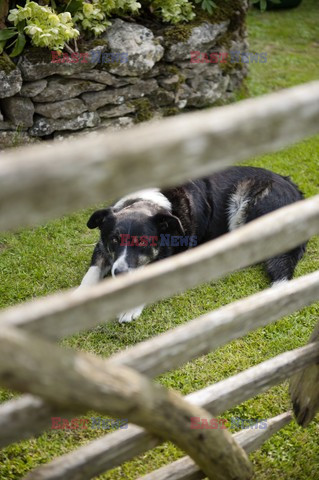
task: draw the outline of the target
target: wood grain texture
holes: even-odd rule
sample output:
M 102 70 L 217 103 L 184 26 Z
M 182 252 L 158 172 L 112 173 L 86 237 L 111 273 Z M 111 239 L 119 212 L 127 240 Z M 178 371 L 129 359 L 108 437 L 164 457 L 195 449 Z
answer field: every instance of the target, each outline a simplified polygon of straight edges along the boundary
M 185 362 L 211 351 L 215 348 L 254 329 L 266 325 L 315 301 L 319 296 L 319 271 L 308 275 L 271 289 L 259 293 L 214 311 L 175 329 L 139 344 L 113 356 L 108 360 L 116 365 L 125 365 L 145 374 L 149 377 L 153 377 L 173 368 L 180 366 Z M 41 401 L 42 407 L 38 405 L 39 399 L 31 399 L 18 399 L 8 402 L 0 407 L 0 446 L 40 433 L 44 427 L 44 419 L 47 414 L 47 427 L 51 416 L 61 416 L 61 414 Z M 262 384 L 264 375 L 268 375 L 267 379 L 268 383 L 274 373 L 273 365 L 269 364 L 269 371 L 266 363 L 264 369 L 260 369 L 260 377 L 257 371 L 253 371 L 252 377 L 247 372 L 247 382 L 244 372 L 242 381 L 238 385 L 238 393 L 241 387 L 243 396 L 238 398 L 238 402 L 243 401 L 239 398 L 247 398 L 248 384 L 251 377 L 254 385 L 255 378 Z M 220 397 L 222 402 L 232 401 L 233 395 L 232 383 L 226 380 L 221 392 L 216 389 L 216 403 Z M 285 375 L 285 367 L 289 376 L 290 371 L 286 361 L 293 360 L 289 352 L 279 361 L 283 366 L 280 374 Z M 213 402 L 214 385 L 209 397 Z M 10 426 L 11 418 L 16 419 Z M 294 369 L 294 360 L 290 366 Z M 281 377 L 278 381 L 285 379 Z
M 91 354 L 78 353 L 63 348 L 16 329 L 3 328 L 0 332 L 0 384 L 18 391 L 33 393 L 60 407 L 76 410 L 83 413 L 90 409 L 119 418 L 125 417 L 146 429 L 163 440 L 170 440 L 187 452 L 211 480 L 249 480 L 252 476 L 252 468 L 246 453 L 236 442 L 227 430 L 207 430 L 199 432 L 191 428 L 191 417 L 211 418 L 210 414 L 202 408 L 187 402 L 181 395 L 152 382 L 142 375 L 127 367 L 116 366 Z
M 217 415 L 245 401 L 246 400 L 266 391 L 270 388 L 284 381 L 298 371 L 319 361 L 319 351 L 317 342 L 312 342 L 306 346 L 290 351 L 284 353 L 248 369 L 234 376 L 228 378 L 208 387 L 193 393 L 188 396 L 188 400 L 199 405 L 203 406 L 211 412 Z
M 309 366 L 292 377 L 290 384 L 290 392 L 294 413 L 298 424 L 305 427 L 312 421 L 319 409 L 319 359 L 316 363 Z M 316 345 L 319 353 L 319 322 L 318 322 L 310 338 L 309 342 Z
M 292 420 L 292 416 L 291 412 L 287 412 L 272 418 L 267 421 L 267 429 L 263 430 L 252 428 L 248 430 L 244 430 L 234 434 L 234 437 L 237 441 L 247 453 L 257 450 L 260 446 L 274 434 L 286 425 Z M 138 480 L 201 480 L 205 478 L 205 474 L 199 470 L 195 463 L 188 457 L 183 457 L 183 458 L 157 470 L 139 478 Z
M 115 133 L 102 133 L 95 136 L 25 147 L 3 153 L 0 162 L 0 209 L 2 213 L 0 220 L 0 230 L 8 230 L 36 224 L 83 207 L 105 201 L 144 187 L 174 185 L 191 178 L 200 177 L 255 155 L 274 151 L 319 131 L 319 82 L 312 82 L 275 93 L 242 101 L 231 105 L 183 115 L 137 126 L 129 130 Z
M 179 366 L 195 358 L 212 351 L 217 348 L 258 328 L 266 326 L 284 316 L 311 304 L 319 299 L 319 271 L 313 273 L 237 301 L 201 316 L 174 329 L 113 355 L 110 360 L 115 365 L 128 365 L 142 373 L 154 377 Z
M 28 480 L 86 480 L 115 467 L 141 453 L 159 444 L 158 440 L 139 427 L 130 424 L 128 430 L 115 432 L 102 437 L 74 451 L 57 458 L 51 462 L 36 469 L 29 475 Z M 318 351 L 315 345 L 311 344 L 275 357 L 230 378 L 186 397 L 187 401 L 193 404 L 201 406 L 215 416 L 222 414 L 227 408 L 231 408 L 250 398 L 285 380 L 288 376 L 314 361 L 318 360 Z M 265 376 L 264 381 L 258 373 L 259 367 Z M 289 365 L 293 357 L 293 368 Z M 83 471 L 84 461 L 87 466 Z M 226 387 L 227 395 L 223 394 Z M 224 400 L 227 405 L 224 409 Z M 268 434 L 272 431 L 267 429 Z

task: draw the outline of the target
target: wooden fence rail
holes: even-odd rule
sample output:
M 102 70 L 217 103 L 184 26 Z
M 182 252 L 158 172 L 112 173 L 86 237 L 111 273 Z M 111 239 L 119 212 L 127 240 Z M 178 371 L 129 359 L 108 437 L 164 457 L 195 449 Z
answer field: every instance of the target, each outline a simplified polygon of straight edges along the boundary
M 158 300 L 294 248 L 319 232 L 319 195 L 267 215 L 221 238 L 143 269 L 80 291 L 71 290 L 3 310 L 0 314 L 0 384 L 28 394 L 0 405 L 0 446 L 38 434 L 49 427 L 51 416 L 71 417 L 75 413 L 84 413 L 89 409 L 117 417 L 125 416 L 136 425 L 107 435 L 27 474 L 29 480 L 62 480 L 89 479 L 167 440 L 173 441 L 189 455 L 142 478 L 145 480 L 193 480 L 207 477 L 214 480 L 249 479 L 253 473 L 247 455 L 292 419 L 291 411 L 269 420 L 267 429 L 243 431 L 232 435 L 226 430 L 194 430 L 190 428 L 191 417 L 211 418 L 291 377 L 293 408 L 300 424 L 308 424 L 318 409 L 319 373 L 319 326 L 315 331 L 308 345 L 285 353 L 183 398 L 151 381 L 156 376 L 208 352 L 257 328 L 263 327 L 319 299 L 319 271 L 249 297 L 204 315 L 184 325 L 103 360 L 91 355 L 64 350 L 52 342 L 111 319 L 121 311 Z M 0 208 L 4 213 L 0 220 L 0 229 L 12 229 L 26 225 L 31 225 L 94 202 L 104 201 L 105 192 L 112 197 L 143 187 L 172 184 L 213 172 L 250 156 L 277 149 L 319 131 L 319 81 L 218 109 L 180 116 L 115 134 L 102 134 L 93 138 L 30 147 L 3 154 L 0 160 Z
M 319 82 L 314 82 L 260 97 L 246 100 L 227 106 L 164 119 L 157 123 L 149 123 L 118 133 L 102 133 L 91 138 L 85 138 L 49 144 L 45 147 L 41 144 L 3 153 L 0 165 L 0 211 L 5 213 L 0 219 L 0 230 L 16 229 L 26 225 L 32 225 L 98 202 L 106 202 L 106 194 L 109 199 L 144 187 L 174 185 L 191 178 L 196 178 L 256 155 L 276 150 L 319 132 Z
M 257 449 L 276 432 L 288 424 L 292 419 L 292 415 L 290 412 L 286 412 L 267 421 L 267 430 L 244 430 L 233 435 L 238 444 L 248 453 L 252 452 Z M 188 457 L 185 457 L 167 466 L 157 470 L 149 474 L 139 478 L 138 480 L 201 480 L 205 478 L 205 474 L 199 470 L 198 466 Z M 47 477 L 42 477 L 37 480 L 44 480 Z M 31 476 L 29 480 L 33 480 Z
M 126 365 L 150 377 L 154 377 L 208 352 L 254 329 L 262 327 L 319 299 L 319 272 L 315 272 L 285 284 L 259 293 L 204 315 L 182 326 L 133 347 L 111 357 L 110 361 L 116 365 Z M 19 401 L 13 400 L 0 408 L 0 445 L 36 434 L 49 425 L 49 416 L 61 416 L 61 413 L 52 412 L 49 405 L 43 404 L 39 405 L 38 399 L 28 397 Z M 10 429 L 5 427 L 10 423 Z M 8 320 L 5 325 L 9 325 Z
M 209 429 L 199 435 L 197 431 L 191 428 L 191 417 L 212 418 L 207 411 L 186 401 L 178 394 L 150 381 L 146 377 L 127 367 L 114 365 L 95 356 L 63 349 L 48 342 L 16 329 L 2 328 L 0 332 L 0 382 L 7 387 L 23 392 L 27 391 L 39 395 L 56 406 L 84 413 L 88 410 L 92 409 L 98 412 L 121 418 L 125 416 L 134 423 L 142 426 L 155 435 L 172 441 L 189 454 L 210 479 L 248 480 L 252 475 L 252 469 L 247 456 L 227 430 L 219 430 Z
M 206 281 L 215 280 L 237 269 L 249 266 L 295 247 L 319 232 L 319 195 L 299 202 L 264 216 L 224 236 L 183 253 L 150 265 L 129 275 L 125 274 L 117 278 L 109 278 L 97 285 L 77 292 L 71 291 L 28 302 L 0 312 L 0 325 L 23 327 L 29 331 L 55 340 L 113 319 L 121 311 L 130 309 L 144 303 L 149 303 L 186 290 Z
M 307 426 L 313 419 L 319 409 L 319 362 L 315 362 L 300 372 L 293 377 L 290 384 L 290 389 L 291 397 L 297 422 L 303 426 Z M 310 343 L 319 342 L 319 321 L 309 340 Z
M 288 378 L 294 373 L 317 361 L 319 356 L 318 345 L 315 343 L 280 355 L 220 382 L 185 397 L 188 402 L 202 407 L 212 415 L 217 416 L 229 409 L 250 398 L 266 391 L 273 386 L 282 382 Z M 153 448 L 160 443 L 152 436 L 140 428 L 129 424 L 129 430 L 115 432 L 107 435 L 53 461 L 35 470 L 34 477 L 30 476 L 30 480 L 71 480 L 75 479 L 82 480 L 91 478 L 117 466 L 139 454 Z M 55 411 L 51 416 L 62 416 Z M 83 468 L 84 461 L 86 466 L 84 473 Z

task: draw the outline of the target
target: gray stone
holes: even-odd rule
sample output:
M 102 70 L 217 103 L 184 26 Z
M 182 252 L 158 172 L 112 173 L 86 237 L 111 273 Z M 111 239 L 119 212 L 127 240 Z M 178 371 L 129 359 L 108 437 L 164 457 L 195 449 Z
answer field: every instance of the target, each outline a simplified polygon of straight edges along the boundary
M 175 102 L 175 94 L 162 88 L 160 88 L 153 93 L 150 98 L 155 106 L 166 106 L 173 105 Z
M 239 71 L 233 70 L 229 75 L 229 84 L 227 88 L 228 93 L 229 92 L 234 92 L 242 86 L 243 79 L 247 74 L 248 73 L 248 69 L 246 65 L 245 65 L 243 69 Z
M 178 61 L 184 61 L 191 58 L 190 51 L 197 51 L 206 52 L 215 45 L 219 36 L 226 33 L 229 21 L 225 21 L 218 24 L 211 24 L 206 22 L 199 26 L 194 28 L 188 40 L 184 42 L 178 42 L 167 47 L 165 55 L 165 59 L 171 62 Z
M 90 70 L 96 66 L 98 62 L 97 56 L 92 55 L 92 61 L 88 61 L 87 63 L 82 63 L 81 59 L 75 63 L 52 63 L 52 53 L 47 49 L 33 47 L 25 50 L 23 55 L 19 59 L 18 65 L 22 73 L 23 79 L 31 81 L 41 79 L 55 74 L 66 75 L 66 76 Z M 106 47 L 102 45 L 89 50 L 89 55 L 94 52 L 100 52 L 104 51 Z
M 187 100 L 185 99 L 183 100 L 181 100 L 177 102 L 177 105 L 180 110 L 184 109 L 187 105 Z
M 134 85 L 128 87 L 124 87 L 119 89 L 106 90 L 102 92 L 88 93 L 83 94 L 82 97 L 83 100 L 86 104 L 89 110 L 95 110 L 108 104 L 113 105 L 118 105 L 122 104 L 127 100 L 144 97 L 146 95 L 148 95 L 157 90 L 158 86 L 156 80 L 149 80 L 145 81 L 141 81 Z
M 131 127 L 135 124 L 133 118 L 124 116 L 125 117 L 122 117 L 110 120 L 104 120 L 102 124 L 101 125 L 102 128 L 106 128 L 109 131 L 116 131 L 124 129 Z
M 31 82 L 27 82 L 23 83 L 20 93 L 21 96 L 29 97 L 33 97 L 41 93 L 47 86 L 47 80 L 43 79 L 41 80 Z
M 0 131 L 16 131 L 17 129 L 17 125 L 15 125 L 11 122 L 7 121 L 0 121 Z M 23 127 L 19 126 L 19 131 L 28 129 L 26 128 L 28 127 Z
M 218 74 L 222 73 L 221 69 L 220 64 L 191 64 L 187 62 L 179 62 L 178 65 L 182 72 L 183 77 L 186 79 L 199 78 L 201 79 L 206 78 L 210 78 Z
M 29 136 L 26 132 L 16 131 L 1 131 L 0 134 L 0 150 L 16 147 L 32 143 L 35 143 L 39 141 L 39 139 L 32 137 Z
M 196 83 L 196 88 L 193 88 L 188 85 L 183 85 L 183 92 L 179 95 L 179 100 L 187 100 L 187 107 L 204 107 L 212 105 L 215 101 L 223 97 L 226 91 L 229 81 L 229 77 L 225 76 L 219 81 L 215 81 L 203 80 Z
M 116 77 L 115 77 L 109 73 L 103 70 L 99 70 L 95 69 L 88 72 L 84 72 L 72 75 L 70 78 L 75 79 L 89 80 L 92 81 L 97 82 L 104 85 L 113 86 L 116 80 Z
M 121 76 L 138 76 L 144 74 L 152 69 L 155 64 L 163 57 L 164 49 L 157 39 L 155 39 L 152 31 L 145 27 L 134 23 L 129 23 L 117 18 L 107 30 L 104 36 L 108 42 L 108 51 L 114 53 L 127 53 L 128 57 L 128 61 L 124 63 L 117 62 L 102 65 L 110 72 Z
M 99 70 L 95 69 L 91 71 L 73 75 L 69 78 L 72 78 L 90 80 L 103 84 L 110 86 L 113 86 L 117 88 L 131 84 L 136 84 L 141 80 L 137 77 L 117 77 L 104 70 Z
M 53 134 L 55 138 L 66 138 L 104 130 L 112 131 L 130 127 L 139 117 L 134 118 L 134 112 L 139 111 L 139 101 L 134 99 L 146 98 L 141 102 L 148 102 L 154 113 L 154 118 L 188 107 L 193 108 L 200 108 L 212 105 L 219 99 L 227 100 L 240 85 L 247 71 L 247 64 L 237 65 L 231 70 L 220 64 L 190 64 L 190 51 L 198 50 L 208 53 L 224 51 L 225 47 L 221 47 L 219 40 L 227 31 L 228 21 L 214 25 L 206 23 L 194 28 L 187 41 L 170 44 L 168 38 L 154 37 L 153 33 L 143 26 L 117 19 L 100 40 L 99 47 L 93 47 L 94 43 L 85 42 L 86 49 L 119 53 L 128 53 L 128 63 L 117 62 L 100 64 L 93 70 L 99 61 L 98 55 L 94 57 L 94 63 L 55 64 L 51 62 L 51 52 L 45 49 L 28 48 L 19 61 L 25 80 L 31 80 L 21 85 L 22 79 L 18 68 L 9 60 L 9 70 L 6 66 L 6 76 L 15 70 L 20 79 L 12 98 L 6 98 L 0 102 L 4 118 L 0 115 L 0 145 L 2 137 L 14 143 L 15 135 L 29 126 L 30 139 L 36 139 Z M 242 29 L 230 32 L 226 50 L 247 51 L 247 43 Z M 2 69 L 0 73 L 0 97 L 3 90 Z M 16 102 L 18 98 L 29 103 L 24 105 Z M 32 125 L 33 110 L 37 114 Z M 23 132 L 26 143 L 29 136 Z M 164 59 L 162 44 L 166 49 Z M 48 79 L 43 77 L 54 76 Z
M 25 97 L 16 96 L 3 99 L 1 103 L 1 107 L 6 119 L 8 119 L 15 125 L 23 127 L 28 127 L 32 126 L 33 122 L 34 106 L 31 100 Z
M 46 117 L 54 119 L 63 118 L 67 119 L 72 118 L 86 111 L 87 107 L 81 99 L 76 98 L 74 99 L 66 100 L 57 102 L 49 103 L 35 103 L 35 112 Z
M 157 63 L 150 71 L 143 75 L 143 79 L 155 78 L 163 74 L 165 75 L 167 72 L 167 64 L 162 61 L 160 61 L 158 65 Z
M 109 73 L 104 70 L 99 70 L 95 69 L 88 72 L 77 73 L 71 76 L 70 78 L 75 78 L 83 80 L 91 80 L 94 82 L 102 83 L 109 86 L 114 85 L 114 83 L 115 77 Z
M 38 117 L 35 121 L 33 127 L 29 131 L 30 136 L 44 136 L 49 135 L 58 130 L 79 130 L 88 127 L 95 127 L 100 123 L 100 119 L 98 114 L 94 112 L 85 112 L 72 119 L 49 119 L 42 117 Z
M 57 77 L 52 79 L 48 80 L 48 84 L 46 88 L 37 96 L 33 97 L 33 101 L 38 102 L 50 102 L 59 101 L 72 98 L 79 96 L 82 92 L 97 92 L 105 89 L 105 85 L 100 84 L 92 82 L 85 80 L 75 80 Z
M 160 86 L 166 90 L 171 91 L 175 91 L 177 87 L 180 82 L 180 77 L 176 74 L 171 76 L 159 79 L 158 82 Z
M 97 136 L 101 134 L 101 131 L 105 131 L 109 132 L 118 131 L 124 129 L 129 128 L 135 124 L 131 117 L 121 117 L 116 119 L 108 120 L 102 120 L 100 124 L 96 127 L 88 129 L 84 129 L 80 131 L 76 131 L 72 132 L 68 131 L 56 131 L 54 134 L 54 139 L 62 141 L 62 140 L 75 138 L 80 136 L 83 137 L 83 135 L 90 135 L 91 139 L 95 135 Z
M 127 85 L 132 85 L 137 83 L 140 82 L 141 79 L 138 77 L 115 77 L 114 80 L 113 86 L 117 88 Z
M 97 112 L 101 118 L 111 118 L 118 117 L 132 113 L 136 111 L 136 107 L 133 105 L 129 106 L 124 104 L 121 105 L 112 107 L 104 107 L 100 109 L 97 110 Z
M 22 78 L 20 70 L 16 66 L 6 54 L 2 54 L 0 57 L 0 98 L 4 98 L 12 96 L 16 94 L 20 91 L 22 84 Z

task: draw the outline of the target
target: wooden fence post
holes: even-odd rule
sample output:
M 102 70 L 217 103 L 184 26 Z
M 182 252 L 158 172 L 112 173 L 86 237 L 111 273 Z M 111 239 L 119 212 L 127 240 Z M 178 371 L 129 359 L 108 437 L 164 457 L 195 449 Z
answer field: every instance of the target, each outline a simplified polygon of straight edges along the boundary
M 293 408 L 296 419 L 299 425 L 306 427 L 313 419 L 319 409 L 319 361 L 293 376 L 290 383 L 290 391 Z M 318 322 L 310 338 L 309 343 L 317 342 L 319 352 L 319 322 Z

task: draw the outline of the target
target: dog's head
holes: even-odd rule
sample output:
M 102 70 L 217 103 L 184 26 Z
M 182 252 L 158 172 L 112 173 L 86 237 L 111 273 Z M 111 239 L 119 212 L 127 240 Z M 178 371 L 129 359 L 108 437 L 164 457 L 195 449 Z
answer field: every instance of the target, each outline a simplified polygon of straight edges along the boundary
M 99 228 L 101 233 L 101 241 L 106 252 L 111 261 L 111 272 L 113 276 L 139 268 L 157 260 L 169 256 L 172 252 L 171 246 L 161 246 L 160 242 L 161 234 L 179 235 L 183 235 L 184 231 L 179 218 L 173 215 L 167 210 L 155 206 L 148 202 L 140 201 L 119 210 L 112 208 L 102 209 L 93 213 L 87 224 L 90 229 Z

